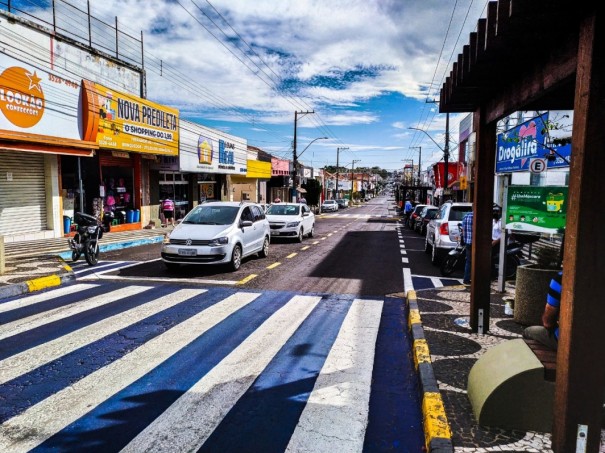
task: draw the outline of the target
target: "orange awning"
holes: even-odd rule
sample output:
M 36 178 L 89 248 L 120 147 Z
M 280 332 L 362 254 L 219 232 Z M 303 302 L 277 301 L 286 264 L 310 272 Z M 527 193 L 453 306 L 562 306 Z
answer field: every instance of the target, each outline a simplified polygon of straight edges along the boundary
M 0 130 L 0 150 L 6 150 L 68 155 L 87 157 L 93 157 L 94 151 L 99 148 L 97 144 L 93 142 L 39 135 L 25 133 L 12 131 Z

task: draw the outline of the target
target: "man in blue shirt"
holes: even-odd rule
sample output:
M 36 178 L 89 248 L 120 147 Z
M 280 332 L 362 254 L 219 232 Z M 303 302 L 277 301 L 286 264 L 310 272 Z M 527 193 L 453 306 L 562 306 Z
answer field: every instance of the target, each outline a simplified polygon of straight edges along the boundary
M 463 241 L 466 245 L 466 259 L 464 272 L 463 283 L 465 286 L 469 286 L 471 281 L 471 264 L 472 242 L 473 211 L 468 212 L 462 220 L 461 224 L 462 236 Z
M 409 226 L 409 218 L 414 208 L 413 204 L 410 199 L 406 199 L 406 201 L 404 207 L 405 222 L 403 223 L 408 226 Z
M 562 270 L 551 280 L 547 296 L 547 300 L 542 317 L 542 326 L 531 326 L 524 329 L 523 336 L 524 338 L 536 340 L 550 349 L 557 350 L 558 345 L 559 331 L 558 323 L 560 307 L 562 284 Z

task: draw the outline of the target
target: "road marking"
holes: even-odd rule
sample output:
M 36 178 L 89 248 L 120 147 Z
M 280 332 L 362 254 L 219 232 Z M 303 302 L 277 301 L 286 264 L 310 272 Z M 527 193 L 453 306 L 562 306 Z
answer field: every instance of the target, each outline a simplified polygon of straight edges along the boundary
M 438 277 L 432 277 L 430 278 L 431 282 L 435 288 L 443 287 L 444 286 L 440 278 Z
M 402 255 L 406 255 L 407 253 L 407 251 L 406 250 L 402 248 L 401 250 L 400 248 L 400 251 Z
M 319 240 L 323 240 L 327 239 L 327 237 L 323 237 Z
M 411 269 L 407 267 L 404 267 L 403 269 L 404 291 L 414 290 L 414 287 L 411 273 Z
M 245 393 L 274 357 L 321 300 L 321 297 L 295 296 L 288 303 L 269 318 L 244 341 L 149 425 L 122 450 L 124 453 L 147 451 L 173 451 L 196 450 L 201 447 L 229 411 Z
M 291 255 L 286 256 L 286 258 L 290 259 L 296 256 L 298 254 L 295 252 L 293 253 L 289 254 Z
M 330 233 L 326 236 L 328 237 L 332 236 L 334 233 Z
M 177 283 L 184 284 L 182 283 L 199 284 L 211 284 L 230 285 L 234 285 L 238 283 L 237 281 L 227 280 L 218 280 L 197 278 L 193 279 L 183 279 L 163 277 L 119 276 L 115 275 L 93 274 L 83 277 L 78 277 L 78 281 L 89 280 L 117 280 L 143 282 L 160 282 Z
M 402 263 L 409 263 L 409 261 L 407 257 L 402 257 Z
M 382 300 L 363 300 L 355 299 L 343 322 L 332 348 L 331 348 L 286 449 L 287 452 L 318 452 L 331 451 L 334 439 L 338 438 L 339 451 L 363 451 L 372 382 L 372 373 L 377 337 L 383 305 Z M 342 436 L 342 420 L 346 420 L 351 429 L 347 432 L 347 436 Z
M 305 246 L 301 248 L 301 251 L 306 250 L 310 248 L 310 246 Z
M 255 278 L 259 275 L 256 274 L 250 274 L 250 275 L 241 280 L 235 283 L 238 285 L 241 285 L 246 283 Z
M 271 269 L 275 268 L 281 264 L 280 262 L 277 262 L 272 264 L 268 266 L 267 265 L 267 269 Z
M 312 244 L 314 245 L 319 244 L 319 241 L 314 241 Z

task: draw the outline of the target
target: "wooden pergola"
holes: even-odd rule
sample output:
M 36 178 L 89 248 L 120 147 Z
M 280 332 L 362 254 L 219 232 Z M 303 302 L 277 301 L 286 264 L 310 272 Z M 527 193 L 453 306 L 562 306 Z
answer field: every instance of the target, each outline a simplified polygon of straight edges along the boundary
M 605 240 L 603 206 L 605 189 L 605 123 L 605 14 L 584 1 L 556 0 L 500 0 L 488 2 L 486 18 L 479 19 L 476 32 L 471 33 L 441 90 L 439 107 L 441 113 L 472 112 L 477 143 L 474 194 L 474 237 L 470 316 L 472 329 L 477 333 L 479 325 L 489 326 L 491 221 L 498 121 L 518 111 L 535 110 L 573 110 L 572 153 L 563 264 L 564 272 L 559 348 L 557 354 L 557 364 L 552 445 L 556 452 L 575 452 L 579 426 L 587 426 L 587 451 L 596 453 L 599 449 L 605 388 L 605 288 L 599 287 L 605 276 Z

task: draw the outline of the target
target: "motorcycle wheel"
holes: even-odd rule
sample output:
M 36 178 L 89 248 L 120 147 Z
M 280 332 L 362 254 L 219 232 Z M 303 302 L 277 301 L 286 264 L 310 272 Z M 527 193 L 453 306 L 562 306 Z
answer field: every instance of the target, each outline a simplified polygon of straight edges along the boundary
M 76 251 L 72 251 L 72 261 L 75 262 L 80 258 L 81 254 L 80 252 Z
M 88 264 L 92 266 L 92 265 L 96 265 L 98 263 L 99 253 L 99 248 L 100 247 L 96 246 L 96 243 L 90 242 L 89 244 L 88 242 L 85 252 L 85 258 Z
M 505 266 L 506 276 L 507 279 L 514 279 L 516 276 L 516 271 L 519 264 L 519 263 L 515 258 L 511 257 L 507 257 L 506 260 Z
M 448 255 L 448 257 L 442 261 L 440 268 L 440 271 L 443 276 L 450 276 L 453 272 L 458 262 L 458 257 Z

